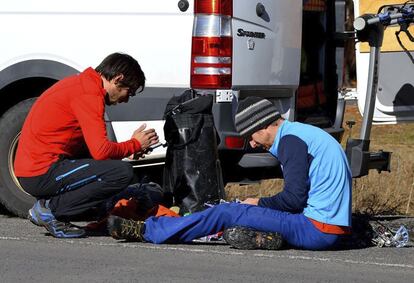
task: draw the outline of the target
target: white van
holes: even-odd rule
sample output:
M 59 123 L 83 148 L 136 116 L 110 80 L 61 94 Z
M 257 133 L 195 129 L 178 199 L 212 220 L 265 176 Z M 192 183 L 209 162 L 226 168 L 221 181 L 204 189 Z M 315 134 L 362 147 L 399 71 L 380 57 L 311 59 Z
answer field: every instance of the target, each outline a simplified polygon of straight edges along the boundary
M 116 141 L 127 140 L 134 129 L 144 122 L 155 129 L 163 139 L 163 113 L 168 100 L 189 88 L 215 96 L 213 109 L 216 127 L 220 136 L 219 152 L 225 181 L 270 177 L 279 174 L 276 160 L 267 153 L 250 149 L 235 131 L 232 118 L 232 101 L 252 95 L 266 97 L 280 108 L 285 118 L 313 124 L 325 129 L 340 140 L 343 132 L 342 122 L 345 105 L 337 90 L 342 87 L 344 38 L 345 0 L 329 1 L 276 0 L 148 0 L 88 0 L 56 1 L 17 0 L 4 2 L 0 7 L 0 35 L 2 42 L 0 63 L 0 202 L 14 214 L 24 217 L 34 199 L 23 191 L 13 173 L 13 161 L 20 131 L 25 117 L 36 97 L 58 80 L 81 71 L 90 66 L 94 67 L 107 55 L 114 52 L 125 52 L 138 60 L 147 78 L 145 91 L 125 104 L 107 108 L 105 117 L 109 137 Z M 162 168 L 165 149 L 159 148 L 143 160 L 134 162 L 135 166 L 149 174 L 158 175 Z

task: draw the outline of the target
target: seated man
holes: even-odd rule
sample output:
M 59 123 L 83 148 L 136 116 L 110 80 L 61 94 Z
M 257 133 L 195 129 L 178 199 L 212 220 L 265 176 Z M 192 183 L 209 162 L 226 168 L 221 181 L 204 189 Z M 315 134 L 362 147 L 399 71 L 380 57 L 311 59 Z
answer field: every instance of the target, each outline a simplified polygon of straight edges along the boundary
M 351 174 L 344 151 L 335 139 L 319 128 L 295 122 L 285 121 L 272 103 L 268 100 L 250 96 L 239 103 L 235 120 L 235 126 L 241 136 L 250 138 L 250 144 L 253 148 L 260 146 L 267 150 L 280 161 L 285 182 L 283 191 L 271 197 L 256 199 L 246 199 L 242 204 L 234 203 L 222 204 L 181 218 L 151 217 L 144 222 L 134 221 L 111 216 L 108 226 L 110 234 L 115 238 L 145 241 L 158 244 L 167 243 L 189 242 L 197 238 L 225 230 L 224 237 L 229 244 L 237 248 L 256 248 L 275 249 L 280 248 L 281 238 L 294 247 L 313 250 L 321 250 L 331 248 L 342 235 L 350 233 L 351 219 Z
M 29 212 L 29 218 L 34 224 L 45 227 L 54 237 L 65 238 L 82 237 L 86 232 L 66 222 L 72 217 L 88 213 L 94 208 L 103 205 L 105 201 L 124 190 L 131 183 L 133 176 L 132 165 L 119 159 L 136 154 L 141 155 L 153 144 L 158 143 L 158 137 L 154 129 L 145 129 L 145 124 L 133 132 L 130 140 L 118 143 L 108 140 L 104 118 L 105 106 L 125 102 L 138 91 L 142 91 L 145 85 L 145 77 L 138 62 L 127 54 L 114 53 L 105 58 L 96 69 L 88 68 L 80 74 L 71 76 L 58 82 L 48 89 L 36 100 L 25 121 L 17 150 L 14 166 L 16 175 L 25 191 L 38 199 Z M 93 158 L 82 158 L 89 155 Z

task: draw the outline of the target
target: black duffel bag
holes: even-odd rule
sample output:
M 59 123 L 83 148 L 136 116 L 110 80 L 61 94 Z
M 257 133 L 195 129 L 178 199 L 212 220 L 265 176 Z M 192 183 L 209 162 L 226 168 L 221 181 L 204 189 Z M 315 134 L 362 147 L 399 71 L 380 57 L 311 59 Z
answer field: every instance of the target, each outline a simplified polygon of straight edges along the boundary
M 206 203 L 216 204 L 224 197 L 224 191 L 220 163 L 217 150 L 217 133 L 214 126 L 212 111 L 213 96 L 209 95 L 203 96 L 198 96 L 194 90 L 188 90 L 178 97 L 173 97 L 168 103 L 164 115 L 165 122 L 164 129 L 165 138 L 168 144 L 165 166 L 164 177 L 164 190 L 173 194 L 175 204 L 179 206 L 181 214 L 203 210 Z

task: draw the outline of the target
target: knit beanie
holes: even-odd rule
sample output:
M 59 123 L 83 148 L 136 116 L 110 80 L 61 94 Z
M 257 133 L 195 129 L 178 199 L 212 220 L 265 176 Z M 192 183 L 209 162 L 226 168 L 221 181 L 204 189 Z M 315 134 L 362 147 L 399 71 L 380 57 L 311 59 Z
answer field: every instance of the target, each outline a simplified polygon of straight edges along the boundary
M 240 135 L 245 138 L 250 137 L 253 133 L 266 127 L 281 117 L 280 113 L 277 109 L 269 100 L 257 97 L 247 97 L 239 102 L 236 113 L 235 118 L 235 126 Z

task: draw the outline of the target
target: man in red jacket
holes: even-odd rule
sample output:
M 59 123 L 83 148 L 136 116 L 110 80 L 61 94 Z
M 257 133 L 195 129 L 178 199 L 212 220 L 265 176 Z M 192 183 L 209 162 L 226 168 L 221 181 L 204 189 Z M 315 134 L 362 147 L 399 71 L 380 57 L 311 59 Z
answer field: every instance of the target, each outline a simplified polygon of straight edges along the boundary
M 65 238 L 84 237 L 85 231 L 65 222 L 72 217 L 82 214 L 102 205 L 108 199 L 124 190 L 131 183 L 133 176 L 132 165 L 119 159 L 136 154 L 140 156 L 152 145 L 158 142 L 158 137 L 154 129 L 145 129 L 145 124 L 133 132 L 130 140 L 118 143 L 108 140 L 104 118 L 105 105 L 113 105 L 128 101 L 130 97 L 143 90 L 145 85 L 145 76 L 138 62 L 129 55 L 114 53 L 105 58 L 96 69 L 88 68 L 80 74 L 68 77 L 58 82 L 44 92 L 37 100 L 30 111 L 24 123 L 14 163 L 15 173 L 25 191 L 36 197 L 37 201 L 29 211 L 29 218 L 34 224 L 45 227 L 54 237 Z M 85 154 L 93 158 L 84 158 Z

